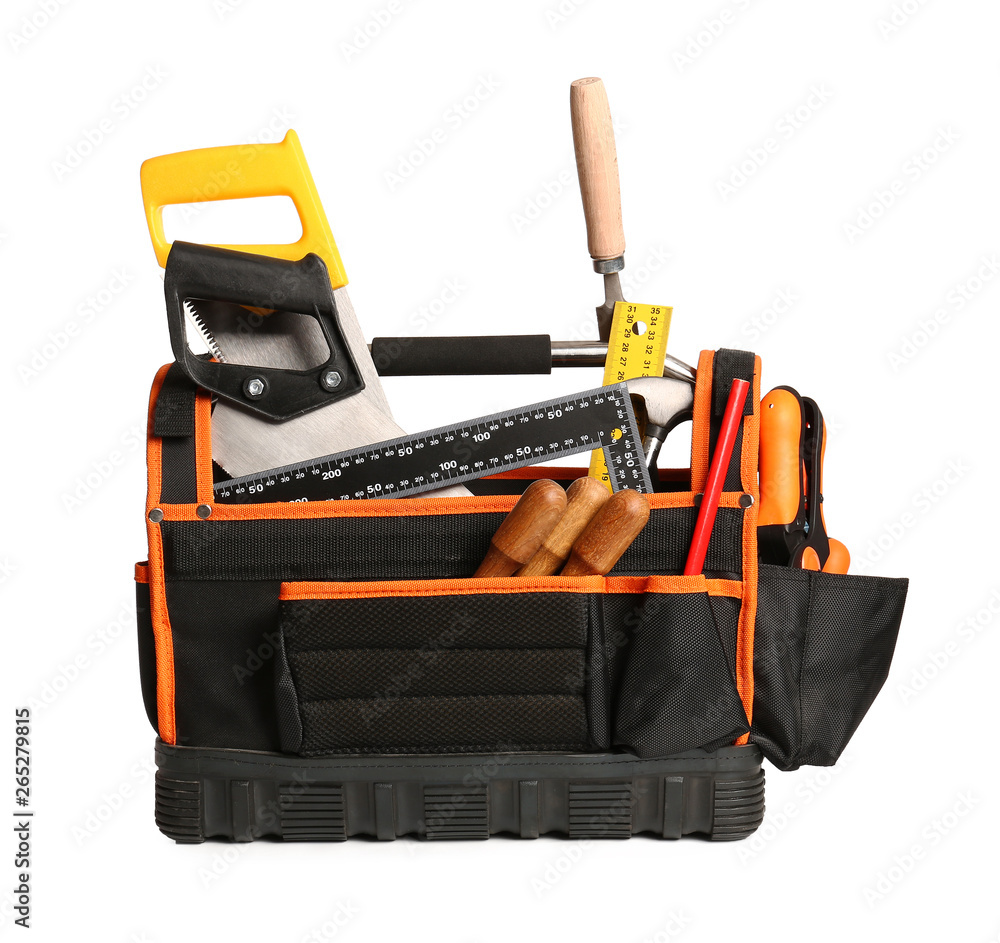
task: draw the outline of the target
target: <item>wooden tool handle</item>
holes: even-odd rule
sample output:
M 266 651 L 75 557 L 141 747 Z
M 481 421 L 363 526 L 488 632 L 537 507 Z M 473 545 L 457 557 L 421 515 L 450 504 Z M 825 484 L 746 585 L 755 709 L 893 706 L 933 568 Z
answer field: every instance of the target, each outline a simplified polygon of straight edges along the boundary
M 620 188 L 614 133 L 608 100 L 601 78 L 589 77 L 572 81 L 570 97 L 572 127 L 578 174 L 586 222 L 590 256 L 596 260 L 616 259 L 625 253 L 625 241 L 622 220 Z
M 597 512 L 611 497 L 605 485 L 596 478 L 586 476 L 577 479 L 568 487 L 566 509 L 556 525 L 529 561 L 517 571 L 516 576 L 540 576 L 557 574 L 569 556 L 574 543 Z
M 568 495 L 555 481 L 541 478 L 530 485 L 498 528 L 492 539 L 489 552 L 473 576 L 478 577 L 510 576 L 533 556 L 535 552 L 556 525 L 566 508 Z
M 597 513 L 574 544 L 570 557 L 562 572 L 564 576 L 602 575 L 609 572 L 648 521 L 650 514 L 649 504 L 644 495 L 631 489 L 624 489 L 613 494 Z

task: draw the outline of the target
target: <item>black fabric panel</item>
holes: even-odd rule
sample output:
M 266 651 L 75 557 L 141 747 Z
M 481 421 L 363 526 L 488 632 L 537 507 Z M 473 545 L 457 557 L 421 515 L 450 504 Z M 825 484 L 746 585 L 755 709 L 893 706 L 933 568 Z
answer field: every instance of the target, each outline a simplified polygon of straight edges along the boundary
M 286 601 L 283 605 L 283 629 L 289 654 L 311 650 L 386 648 L 439 650 L 459 648 L 542 648 L 585 647 L 587 635 L 587 595 L 579 593 L 528 593 L 524 594 L 485 594 Z
M 752 387 L 755 365 L 755 355 L 749 352 L 729 349 L 721 349 L 714 356 L 713 367 L 712 419 L 710 429 L 710 454 L 714 455 L 714 451 L 733 379 L 739 378 L 752 383 L 744 404 L 743 416 L 753 416 L 753 400 Z M 744 426 L 741 421 L 723 487 L 725 491 L 742 491 L 741 462 Z
M 187 376 L 179 364 L 175 362 L 167 372 L 160 390 L 154 410 L 153 435 L 159 437 L 193 437 L 195 429 L 195 402 L 197 387 Z
M 309 702 L 302 706 L 303 728 L 302 755 L 309 756 L 343 752 L 362 753 L 510 752 L 552 750 L 584 750 L 588 749 L 585 705 L 583 696 L 534 696 L 434 697 L 406 697 L 394 699 L 349 699 Z
M 149 584 L 136 582 L 136 608 L 140 683 L 144 708 L 148 719 L 154 730 L 158 732 L 158 717 L 156 691 L 156 667 L 155 640 L 151 614 Z
M 612 570 L 611 575 L 675 574 L 682 572 L 688 553 L 697 515 L 697 508 L 653 509 L 649 521 Z M 719 508 L 706 557 L 704 573 L 739 579 L 743 575 L 742 547 L 743 509 Z
M 611 722 L 613 679 L 613 651 L 609 650 L 609 636 L 604 617 L 604 600 L 599 594 L 592 594 L 589 606 L 589 617 L 590 629 L 586 665 L 586 685 L 588 724 L 591 743 L 597 748 L 606 749 L 611 747 Z
M 492 513 L 409 517 L 337 518 L 314 520 L 274 520 L 163 522 L 162 527 L 166 568 L 174 579 L 279 580 L 366 580 L 427 579 L 471 576 L 486 554 L 490 539 L 505 515 Z M 649 522 L 610 573 L 614 575 L 679 573 L 684 567 L 697 512 L 693 508 L 653 509 Z M 739 579 L 742 573 L 742 509 L 719 508 L 706 560 L 705 572 Z
M 534 694 L 583 694 L 584 651 L 579 648 L 553 649 L 457 649 L 443 650 L 355 649 L 293 653 L 289 660 L 301 701 L 352 698 Z
M 276 656 L 275 699 L 280 740 L 282 751 L 297 753 L 301 747 L 302 735 L 302 728 L 299 699 L 288 658 L 283 631 L 279 632 L 278 650 Z
M 732 676 L 736 678 L 736 663 L 738 640 L 739 618 L 742 603 L 740 599 L 731 597 L 719 596 L 710 596 L 709 601 L 719 634 L 720 641 L 728 662 Z
M 213 746 L 255 750 L 279 750 L 280 742 L 274 699 L 279 641 L 279 586 L 278 582 L 167 581 L 166 596 L 173 637 L 177 736 L 177 745 L 207 747 Z
M 733 740 L 750 729 L 716 627 L 707 593 L 647 594 L 642 615 L 631 642 L 617 705 L 614 744 L 632 751 L 642 758 L 662 757 L 693 748 L 711 749 Z
M 166 522 L 162 525 L 166 566 L 175 579 L 362 580 L 423 579 L 470 576 L 483 560 L 492 536 L 505 515 L 501 513 L 403 517 L 337 518 L 310 520 L 279 520 Z
M 161 444 L 162 466 L 161 490 L 160 501 L 167 504 L 186 503 L 193 503 L 197 500 L 195 446 L 195 438 L 164 438 Z
M 752 738 L 779 769 L 795 769 L 802 765 L 832 765 L 846 746 L 886 679 L 901 621 L 908 580 L 832 574 L 762 564 L 759 571 L 758 600 L 754 646 L 755 685 Z

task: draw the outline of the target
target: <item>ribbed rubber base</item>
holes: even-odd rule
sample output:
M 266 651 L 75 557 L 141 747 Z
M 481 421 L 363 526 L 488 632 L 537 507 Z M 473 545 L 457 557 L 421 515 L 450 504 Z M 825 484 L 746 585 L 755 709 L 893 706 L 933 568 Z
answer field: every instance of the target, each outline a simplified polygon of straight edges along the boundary
M 277 836 L 287 841 L 339 841 L 361 835 L 386 840 L 409 834 L 426 839 L 484 839 L 500 833 L 529 838 L 550 834 L 576 838 L 626 838 L 641 834 L 672 839 L 695 834 L 715 840 L 744 839 L 760 825 L 764 812 L 764 776 L 760 751 L 752 745 L 686 753 L 662 760 L 642 761 L 628 754 L 529 754 L 299 758 L 285 755 L 232 750 L 170 746 L 156 741 L 156 823 L 163 833 L 178 842 L 201 842 L 210 837 L 247 842 L 263 836 Z

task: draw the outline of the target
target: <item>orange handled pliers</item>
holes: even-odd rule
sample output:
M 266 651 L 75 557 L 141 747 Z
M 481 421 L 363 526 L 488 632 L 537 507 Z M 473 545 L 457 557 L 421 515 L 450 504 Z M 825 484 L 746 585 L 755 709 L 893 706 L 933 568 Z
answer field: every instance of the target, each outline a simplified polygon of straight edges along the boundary
M 822 471 L 826 440 L 826 426 L 815 400 L 801 396 L 791 387 L 781 386 L 771 391 L 761 402 L 759 471 L 760 499 L 758 521 L 758 546 L 762 562 L 834 573 L 846 573 L 850 562 L 849 552 L 842 542 L 828 537 L 823 514 Z

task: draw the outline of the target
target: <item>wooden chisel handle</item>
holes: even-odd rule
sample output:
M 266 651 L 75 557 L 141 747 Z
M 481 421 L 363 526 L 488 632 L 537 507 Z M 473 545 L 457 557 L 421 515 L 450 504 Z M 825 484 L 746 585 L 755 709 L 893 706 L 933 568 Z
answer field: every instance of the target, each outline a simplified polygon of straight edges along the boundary
M 589 253 L 594 260 L 616 259 L 625 253 L 625 241 L 622 220 L 620 186 L 613 126 L 605 86 L 599 77 L 580 78 L 571 83 L 570 103 L 572 127 L 578 174 L 587 228 Z
M 610 571 L 646 524 L 650 515 L 649 504 L 644 495 L 632 489 L 624 489 L 613 494 L 592 519 L 574 545 L 570 557 L 561 574 L 567 576 L 603 575 Z
M 492 538 L 489 551 L 475 573 L 474 577 L 489 577 L 510 576 L 521 566 L 527 562 L 556 525 L 567 506 L 567 493 L 555 482 L 548 479 L 541 479 L 529 485 L 511 511 L 501 524 Z
M 540 576 L 557 574 L 569 556 L 574 543 L 594 516 L 610 498 L 610 493 L 605 485 L 596 478 L 585 476 L 574 481 L 567 490 L 567 508 L 556 525 L 529 561 L 517 571 L 516 576 Z

